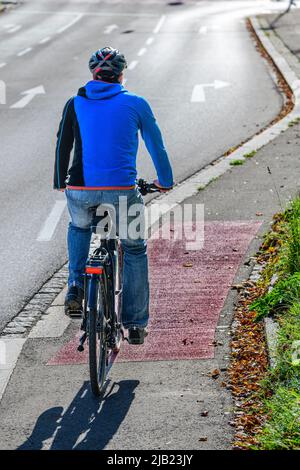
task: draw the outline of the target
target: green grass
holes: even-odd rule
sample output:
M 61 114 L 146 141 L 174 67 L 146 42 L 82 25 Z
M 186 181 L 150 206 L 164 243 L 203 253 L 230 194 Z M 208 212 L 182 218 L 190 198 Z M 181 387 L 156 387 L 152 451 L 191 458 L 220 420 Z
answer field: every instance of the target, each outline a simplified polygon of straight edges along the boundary
M 288 123 L 288 127 L 292 127 L 296 124 L 300 122 L 300 118 L 298 118 L 300 117 L 296 118 Z
M 296 273 L 292 276 L 281 280 L 276 284 L 272 290 L 252 303 L 249 310 L 253 310 L 257 312 L 256 319 L 258 321 L 262 319 L 262 318 L 271 314 L 277 314 L 288 309 L 296 302 L 300 302 L 300 273 Z
M 237 160 L 232 160 L 230 163 L 230 165 L 234 166 L 243 165 L 245 161 L 246 160 L 239 159 L 235 159 Z
M 258 437 L 258 445 L 255 449 L 274 450 L 300 450 L 300 198 L 296 198 L 285 212 L 277 219 L 276 230 L 272 230 L 265 238 L 264 247 L 268 251 L 274 254 L 263 273 L 263 282 L 268 283 L 273 274 L 277 273 L 278 279 L 272 290 L 254 302 L 250 308 L 257 313 L 257 319 L 261 319 L 267 315 L 275 314 L 279 326 L 276 347 L 276 366 L 268 372 L 266 379 L 262 385 L 262 391 L 264 408 L 267 418 L 262 430 Z
M 251 158 L 258 152 L 254 150 L 254 151 L 248 153 L 243 155 L 245 159 L 246 158 Z

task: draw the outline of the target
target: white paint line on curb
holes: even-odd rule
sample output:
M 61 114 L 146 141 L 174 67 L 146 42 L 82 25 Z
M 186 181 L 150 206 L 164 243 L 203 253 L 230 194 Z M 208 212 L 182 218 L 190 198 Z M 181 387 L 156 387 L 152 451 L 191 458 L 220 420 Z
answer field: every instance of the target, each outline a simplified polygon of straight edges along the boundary
M 154 37 L 149 37 L 146 41 L 146 45 L 151 45 L 153 43 L 154 39 Z
M 75 18 L 64 26 L 57 30 L 57 33 L 60 34 L 62 33 L 71 27 L 80 20 L 83 16 L 82 12 L 81 14 L 80 12 Z
M 138 54 L 138 56 L 142 56 L 146 53 L 147 49 L 145 48 L 141 48 L 138 52 L 137 56 Z
M 132 60 L 128 66 L 128 70 L 132 70 L 138 65 L 138 61 L 137 60 L 133 60 L 133 62 Z
M 20 57 L 28 53 L 32 50 L 32 47 L 29 47 L 19 52 L 19 53 L 16 55 Z
M 52 210 L 45 222 L 43 227 L 40 232 L 37 238 L 37 241 L 42 242 L 51 240 L 57 225 L 58 225 L 59 221 L 66 206 L 66 201 L 64 200 L 58 200 L 60 201 L 56 201 Z
M 166 19 L 166 15 L 162 15 L 156 26 L 153 31 L 154 34 L 160 33 L 159 32 L 164 23 Z
M 8 338 L 2 337 L 0 340 L 1 355 L 0 368 L 0 400 L 1 400 L 7 386 L 10 378 L 15 367 L 24 344 L 27 338 Z

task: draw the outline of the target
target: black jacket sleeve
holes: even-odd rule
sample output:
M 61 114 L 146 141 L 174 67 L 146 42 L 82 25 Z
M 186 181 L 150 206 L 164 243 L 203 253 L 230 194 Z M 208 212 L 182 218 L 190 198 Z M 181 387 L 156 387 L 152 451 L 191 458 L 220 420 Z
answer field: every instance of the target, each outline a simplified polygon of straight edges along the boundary
M 71 98 L 66 104 L 63 111 L 62 117 L 57 135 L 57 140 L 55 157 L 54 174 L 54 183 L 53 185 L 54 189 L 64 189 L 66 186 L 65 179 L 66 181 L 69 164 L 71 151 L 73 147 L 74 137 L 74 121 L 75 115 L 74 102 L 74 98 Z

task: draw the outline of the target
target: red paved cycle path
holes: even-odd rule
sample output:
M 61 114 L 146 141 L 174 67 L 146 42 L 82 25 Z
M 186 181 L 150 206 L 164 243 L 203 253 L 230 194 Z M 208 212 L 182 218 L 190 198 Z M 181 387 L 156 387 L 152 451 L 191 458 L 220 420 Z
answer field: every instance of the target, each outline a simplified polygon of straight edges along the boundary
M 121 361 L 176 360 L 183 359 L 208 359 L 214 357 L 214 347 L 213 343 L 216 328 L 221 310 L 240 263 L 244 256 L 250 242 L 256 234 L 261 223 L 253 221 L 244 222 L 206 222 L 204 232 L 204 247 L 197 251 L 186 251 L 185 240 L 153 240 L 149 242 L 149 257 L 151 284 L 151 318 L 149 326 L 149 335 L 143 346 L 130 346 L 125 342 L 116 360 Z M 69 342 L 63 346 L 47 364 L 56 365 L 83 363 L 87 361 L 87 352 L 77 353 L 78 335 Z

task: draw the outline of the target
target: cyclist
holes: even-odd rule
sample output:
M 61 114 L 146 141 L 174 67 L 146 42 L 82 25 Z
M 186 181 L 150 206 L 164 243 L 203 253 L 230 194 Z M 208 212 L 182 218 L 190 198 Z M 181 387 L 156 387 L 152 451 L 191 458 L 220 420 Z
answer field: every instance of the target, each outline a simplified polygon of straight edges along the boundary
M 93 79 L 78 91 L 77 96 L 71 98 L 65 105 L 57 136 L 57 140 L 54 173 L 54 189 L 65 191 L 71 220 L 68 230 L 69 275 L 68 290 L 65 301 L 65 314 L 82 308 L 84 274 L 91 238 L 91 226 L 96 207 L 109 204 L 114 206 L 117 216 L 120 217 L 119 196 L 126 196 L 128 209 L 134 204 L 143 204 L 143 199 L 135 185 L 137 173 L 136 162 L 139 130 L 155 165 L 158 179 L 153 182 L 161 191 L 171 189 L 173 185 L 172 170 L 159 128 L 150 106 L 144 98 L 129 92 L 122 86 L 123 72 L 127 65 L 124 55 L 112 47 L 105 47 L 95 52 L 90 58 L 89 67 Z M 128 236 L 121 240 L 124 253 L 124 273 L 122 320 L 123 325 L 128 331 L 128 339 L 131 344 L 143 344 L 149 316 L 149 291 L 147 250 L 146 241 L 142 238 L 134 239 Z M 70 156 L 74 143 L 74 153 L 72 163 L 69 168 Z M 126 224 L 130 222 L 128 216 Z

